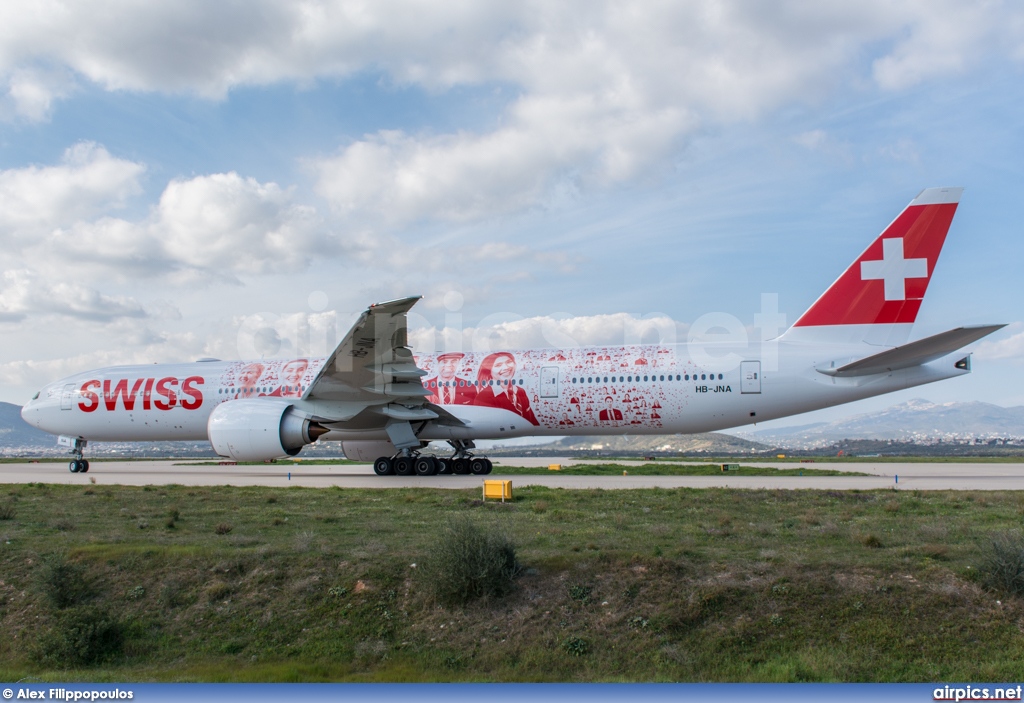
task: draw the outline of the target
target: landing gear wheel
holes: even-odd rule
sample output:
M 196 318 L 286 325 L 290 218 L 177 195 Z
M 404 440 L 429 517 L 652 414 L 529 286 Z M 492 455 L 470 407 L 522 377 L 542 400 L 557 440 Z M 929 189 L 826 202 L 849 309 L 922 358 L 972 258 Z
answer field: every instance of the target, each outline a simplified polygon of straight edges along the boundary
M 482 458 L 473 458 L 470 462 L 470 472 L 474 475 L 484 475 L 488 473 L 488 462 Z
M 89 461 L 83 459 L 81 462 L 81 468 L 78 470 L 81 472 L 88 472 L 88 471 L 90 467 Z
M 375 474 L 380 476 L 391 475 L 395 474 L 393 463 L 391 459 L 387 457 L 380 457 L 375 461 L 373 466 Z
M 410 476 L 414 474 L 413 465 L 413 457 L 400 457 L 395 458 L 393 461 L 395 474 L 401 476 Z
M 457 458 L 452 460 L 453 473 L 457 475 L 466 475 L 470 473 L 470 460 L 465 458 Z
M 440 475 L 451 475 L 453 472 L 452 463 L 452 459 L 445 458 L 437 460 L 441 463 L 437 473 Z
M 437 470 L 436 460 L 432 457 L 421 456 L 415 459 L 413 467 L 416 475 L 423 476 L 428 476 L 436 474 Z
M 68 465 L 70 473 L 78 473 L 80 470 L 80 465 L 78 460 L 71 460 Z
M 486 464 L 486 469 L 484 473 L 487 475 L 491 474 L 493 467 L 492 461 L 486 458 L 482 459 Z

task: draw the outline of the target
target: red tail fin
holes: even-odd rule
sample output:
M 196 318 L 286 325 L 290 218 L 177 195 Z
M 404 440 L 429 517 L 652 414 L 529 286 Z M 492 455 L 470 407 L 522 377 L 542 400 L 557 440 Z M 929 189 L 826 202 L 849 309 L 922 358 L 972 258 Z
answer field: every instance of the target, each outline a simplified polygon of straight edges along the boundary
M 793 325 L 792 329 L 839 325 L 908 325 L 915 321 L 963 189 L 959 188 L 933 188 L 922 191 L 906 208 L 806 312 Z

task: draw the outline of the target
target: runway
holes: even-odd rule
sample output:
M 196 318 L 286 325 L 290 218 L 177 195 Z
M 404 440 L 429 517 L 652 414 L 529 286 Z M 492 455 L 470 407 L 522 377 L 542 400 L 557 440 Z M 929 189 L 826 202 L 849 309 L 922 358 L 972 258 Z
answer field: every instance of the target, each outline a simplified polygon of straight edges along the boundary
M 557 463 L 565 466 L 594 462 L 594 460 L 555 458 L 496 458 L 494 471 L 487 479 L 512 479 L 513 487 L 536 485 L 569 489 L 620 489 L 689 487 L 700 488 L 857 490 L 886 489 L 909 490 L 1024 490 L 1024 463 L 829 463 L 743 462 L 745 466 L 782 468 L 823 469 L 871 474 L 867 476 L 748 476 L 733 473 L 709 476 L 571 476 L 553 472 L 541 475 L 502 475 L 501 466 L 546 466 Z M 0 463 L 0 483 L 11 484 L 34 482 L 69 484 L 125 485 L 252 486 L 291 487 L 405 488 L 480 489 L 483 476 L 377 477 L 369 465 L 295 465 L 271 464 L 254 466 L 208 465 L 186 460 L 93 462 L 88 474 L 71 474 L 66 463 Z M 629 466 L 650 462 L 614 461 L 628 471 Z

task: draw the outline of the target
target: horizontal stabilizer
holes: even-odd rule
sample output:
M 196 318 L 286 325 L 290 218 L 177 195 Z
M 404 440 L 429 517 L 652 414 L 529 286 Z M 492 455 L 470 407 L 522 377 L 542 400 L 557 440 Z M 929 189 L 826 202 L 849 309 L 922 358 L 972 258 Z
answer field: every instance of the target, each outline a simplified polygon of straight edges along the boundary
M 999 324 L 961 327 L 890 349 L 836 368 L 817 368 L 819 372 L 830 376 L 841 377 L 865 376 L 918 366 L 935 360 L 947 355 L 1000 329 L 1006 325 Z

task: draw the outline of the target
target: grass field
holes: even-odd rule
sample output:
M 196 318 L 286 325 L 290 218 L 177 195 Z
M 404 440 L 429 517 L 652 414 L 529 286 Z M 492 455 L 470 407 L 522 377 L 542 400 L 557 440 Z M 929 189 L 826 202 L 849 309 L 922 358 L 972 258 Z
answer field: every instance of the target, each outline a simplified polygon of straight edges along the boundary
M 0 500 L 0 678 L 105 681 L 847 681 L 1019 680 L 1024 677 L 1024 605 L 1018 597 L 984 589 L 981 578 L 992 537 L 1021 528 L 1024 495 L 1013 493 L 763 491 L 664 489 L 617 491 L 517 488 L 511 504 L 480 504 L 478 491 L 69 486 L 35 484 L 5 488 Z M 510 536 L 523 567 L 512 594 L 459 607 L 440 607 L 423 575 L 439 537 L 453 515 Z

